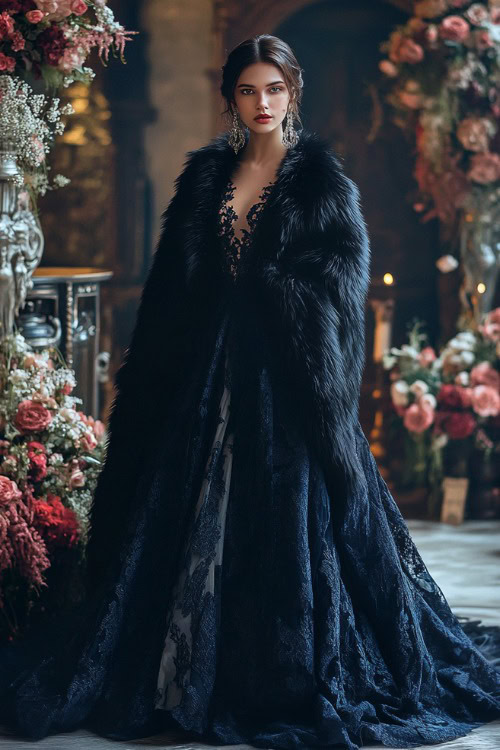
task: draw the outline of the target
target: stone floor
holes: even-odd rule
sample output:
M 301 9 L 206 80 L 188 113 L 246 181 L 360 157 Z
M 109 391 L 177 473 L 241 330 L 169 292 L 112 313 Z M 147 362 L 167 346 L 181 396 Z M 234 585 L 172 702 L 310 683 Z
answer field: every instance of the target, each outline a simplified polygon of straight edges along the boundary
M 408 525 L 423 559 L 456 614 L 481 619 L 484 624 L 500 624 L 500 521 L 466 521 L 459 527 L 419 520 L 409 520 Z M 105 740 L 82 730 L 69 734 L 54 735 L 35 743 L 6 736 L 0 729 L 0 750 L 27 750 L 36 747 L 45 750 L 110 750 L 114 747 L 126 750 L 139 750 L 143 748 L 175 748 L 182 750 L 214 747 L 189 740 L 184 736 L 158 736 L 130 742 L 118 742 Z M 500 750 L 500 720 L 482 726 L 463 738 L 433 746 L 449 750 Z M 243 750 L 249 746 L 225 746 L 225 750 L 236 747 Z M 421 746 L 421 750 L 429 746 Z

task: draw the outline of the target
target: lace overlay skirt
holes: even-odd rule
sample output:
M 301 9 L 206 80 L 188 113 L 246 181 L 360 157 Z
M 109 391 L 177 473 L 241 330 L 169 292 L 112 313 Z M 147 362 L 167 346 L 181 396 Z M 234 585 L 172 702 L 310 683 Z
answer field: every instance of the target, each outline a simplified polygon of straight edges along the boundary
M 219 419 L 206 465 L 193 523 L 185 546 L 180 569 L 167 619 L 166 637 L 158 674 L 155 708 L 170 710 L 181 703 L 185 689 L 189 690 L 192 653 L 195 639 L 198 649 L 203 643 L 208 650 L 212 647 L 209 642 L 213 629 L 219 598 L 220 567 L 222 563 L 225 524 L 231 477 L 233 441 L 233 435 L 228 428 L 230 410 L 231 380 L 228 357 L 226 352 L 224 388 L 219 407 Z

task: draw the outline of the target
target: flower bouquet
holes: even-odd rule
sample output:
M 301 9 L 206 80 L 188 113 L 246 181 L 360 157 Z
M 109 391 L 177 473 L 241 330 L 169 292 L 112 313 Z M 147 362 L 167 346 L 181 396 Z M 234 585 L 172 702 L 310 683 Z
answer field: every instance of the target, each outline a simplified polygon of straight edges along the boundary
M 443 239 L 456 245 L 463 263 L 464 279 L 461 297 L 464 317 L 458 325 L 467 325 L 473 315 L 477 323 L 482 314 L 492 309 L 500 257 L 500 130 L 498 126 L 500 114 L 500 0 L 473 3 L 469 0 L 421 0 L 414 3 L 414 14 L 405 24 L 397 26 L 379 49 L 387 56 L 378 64 L 383 75 L 380 88 L 393 113 L 393 120 L 405 133 L 415 146 L 414 176 L 418 185 L 411 200 L 423 223 L 436 216 L 440 220 Z M 452 270 L 459 264 L 454 256 L 447 253 L 436 263 L 443 273 Z M 380 120 L 374 127 L 374 136 L 380 127 Z
M 444 346 L 438 356 L 433 348 L 427 344 L 427 336 L 421 331 L 422 323 L 417 321 L 409 333 L 409 343 L 399 348 L 392 347 L 383 356 L 383 367 L 390 372 L 390 391 L 394 414 L 393 428 L 404 436 L 405 458 L 401 481 L 403 485 L 428 484 L 431 490 L 430 499 L 433 513 L 439 494 L 444 470 L 467 477 L 469 456 L 473 448 L 481 451 L 489 461 L 500 452 L 500 307 L 485 316 L 477 331 L 462 330 Z M 455 456 L 455 467 L 443 466 L 443 458 Z
M 75 386 L 74 371 L 66 367 L 56 347 L 36 353 L 18 332 L 4 338 L 0 343 L 0 632 L 11 638 L 19 633 L 19 620 L 43 587 L 47 586 L 44 573 L 51 566 L 61 550 L 73 549 L 83 558 L 88 524 L 88 511 L 104 458 L 106 433 L 103 423 L 79 411 L 77 406 L 83 400 L 70 394 Z

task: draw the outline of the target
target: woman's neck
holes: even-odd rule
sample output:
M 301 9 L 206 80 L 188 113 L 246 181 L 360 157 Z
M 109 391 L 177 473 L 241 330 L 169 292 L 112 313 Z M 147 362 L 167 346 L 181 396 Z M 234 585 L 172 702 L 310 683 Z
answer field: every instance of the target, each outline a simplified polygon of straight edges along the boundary
M 280 127 L 274 129 L 270 134 L 258 134 L 250 131 L 249 139 L 244 151 L 243 159 L 246 163 L 250 163 L 255 167 L 261 167 L 281 160 L 288 148 L 282 142 L 282 129 Z

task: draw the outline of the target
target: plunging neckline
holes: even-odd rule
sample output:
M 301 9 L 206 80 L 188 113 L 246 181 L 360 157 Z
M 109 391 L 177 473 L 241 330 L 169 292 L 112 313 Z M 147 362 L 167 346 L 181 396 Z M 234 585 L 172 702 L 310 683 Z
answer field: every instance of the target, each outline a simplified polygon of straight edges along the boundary
M 225 244 L 225 256 L 231 275 L 236 278 L 238 268 L 251 244 L 251 241 L 261 214 L 277 180 L 271 181 L 263 187 L 258 195 L 258 200 L 252 204 L 246 214 L 247 227 L 242 227 L 239 236 L 235 231 L 235 223 L 240 217 L 233 208 L 232 201 L 236 187 L 231 176 L 226 185 L 219 210 L 219 235 Z

